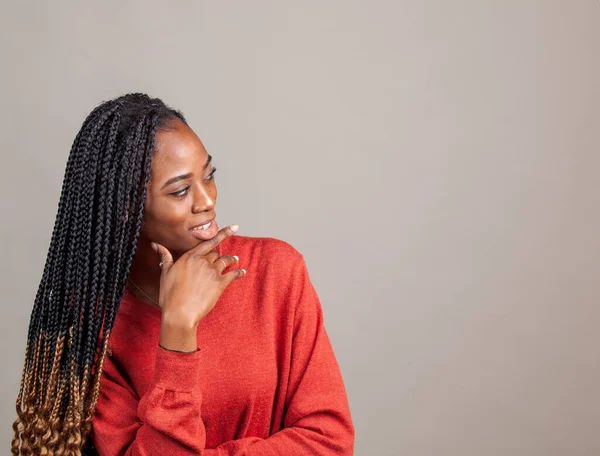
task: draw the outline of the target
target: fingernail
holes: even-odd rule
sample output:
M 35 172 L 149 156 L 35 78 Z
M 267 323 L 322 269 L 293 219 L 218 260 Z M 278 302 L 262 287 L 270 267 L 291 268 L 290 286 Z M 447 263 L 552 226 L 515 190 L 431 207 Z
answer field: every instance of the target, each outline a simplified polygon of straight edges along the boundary
M 158 247 L 156 243 L 152 242 L 151 244 L 152 248 L 156 251 L 154 252 L 158 252 Z
M 236 261 L 239 261 L 239 257 L 235 255 L 232 257 L 236 259 Z
M 232 225 L 231 224 L 230 229 L 234 232 L 236 232 L 239 228 L 240 227 L 236 224 Z

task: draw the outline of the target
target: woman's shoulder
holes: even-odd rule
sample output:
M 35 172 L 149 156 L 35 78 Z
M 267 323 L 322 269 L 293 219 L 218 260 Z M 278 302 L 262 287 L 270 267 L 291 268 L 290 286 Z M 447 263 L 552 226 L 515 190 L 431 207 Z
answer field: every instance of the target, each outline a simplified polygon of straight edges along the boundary
M 226 250 L 237 249 L 248 251 L 259 250 L 270 253 L 274 253 L 291 257 L 303 256 L 292 244 L 281 239 L 270 237 L 258 237 L 239 235 L 234 235 L 221 242 L 221 244 Z M 228 254 L 227 252 L 223 252 L 223 254 Z
M 303 256 L 296 247 L 290 243 L 278 238 L 270 237 L 257 237 L 238 235 L 234 235 L 221 242 L 219 253 L 222 255 L 237 255 L 240 259 L 240 267 L 244 267 L 244 264 L 260 265 L 278 270 L 284 270 L 288 267 L 296 266 L 304 262 Z

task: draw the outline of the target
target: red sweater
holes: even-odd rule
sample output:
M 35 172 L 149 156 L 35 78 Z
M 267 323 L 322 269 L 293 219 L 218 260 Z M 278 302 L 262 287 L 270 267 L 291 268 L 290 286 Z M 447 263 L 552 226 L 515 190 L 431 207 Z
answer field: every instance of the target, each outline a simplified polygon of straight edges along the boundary
M 140 301 L 126 290 L 116 317 L 109 344 L 112 354 L 106 358 L 93 425 L 92 440 L 101 456 L 240 455 L 353 455 L 354 430 L 344 383 L 324 325 L 322 307 L 310 279 L 303 256 L 288 243 L 272 238 L 258 238 L 235 235 L 222 242 L 216 249 L 220 255 L 239 255 L 239 263 L 234 267 L 247 269 L 246 277 L 234 281 L 225 290 L 210 313 L 200 322 L 197 333 L 198 351 L 191 354 L 171 352 L 158 347 L 161 317 L 160 310 Z

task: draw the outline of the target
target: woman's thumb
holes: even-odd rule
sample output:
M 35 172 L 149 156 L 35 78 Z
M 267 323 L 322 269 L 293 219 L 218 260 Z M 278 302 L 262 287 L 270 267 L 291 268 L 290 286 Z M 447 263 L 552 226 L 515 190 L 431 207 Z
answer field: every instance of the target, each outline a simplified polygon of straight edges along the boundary
M 151 245 L 153 249 L 157 252 L 160 257 L 159 267 L 161 267 L 162 273 L 167 272 L 173 263 L 173 259 L 171 254 L 167 248 L 157 243 L 153 242 L 152 241 Z

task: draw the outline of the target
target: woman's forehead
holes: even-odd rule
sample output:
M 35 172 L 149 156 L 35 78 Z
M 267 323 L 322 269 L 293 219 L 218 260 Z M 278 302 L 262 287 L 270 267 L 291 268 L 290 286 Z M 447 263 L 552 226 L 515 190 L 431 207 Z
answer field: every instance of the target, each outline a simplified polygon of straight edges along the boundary
M 179 122 L 175 128 L 157 132 L 157 146 L 155 155 L 152 161 L 153 170 L 156 168 L 157 173 L 170 172 L 174 169 L 179 169 L 183 167 L 189 167 L 188 171 L 192 172 L 200 166 L 204 164 L 208 156 L 208 154 L 201 141 L 191 128 L 180 122 Z

